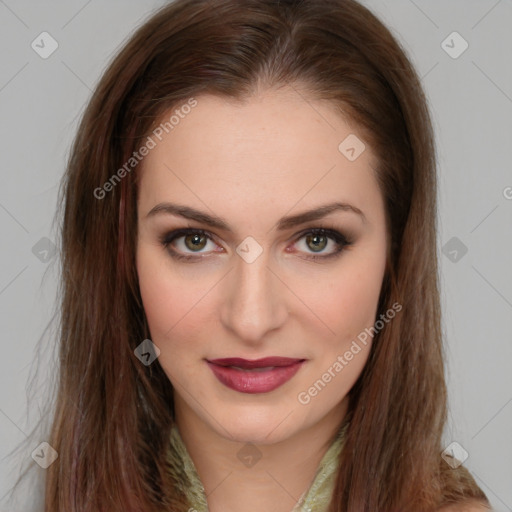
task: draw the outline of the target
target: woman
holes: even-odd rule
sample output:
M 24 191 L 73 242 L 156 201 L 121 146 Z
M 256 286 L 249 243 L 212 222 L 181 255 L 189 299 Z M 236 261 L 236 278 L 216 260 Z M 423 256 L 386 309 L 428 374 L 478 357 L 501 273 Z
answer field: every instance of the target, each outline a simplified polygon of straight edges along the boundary
M 395 38 L 368 10 L 352 0 L 273 1 L 269 0 L 177 0 L 159 11 L 132 36 L 105 73 L 86 109 L 73 147 L 64 184 L 62 317 L 60 386 L 50 442 L 59 459 L 47 469 L 45 504 L 46 511 L 274 510 L 381 511 L 489 510 L 487 498 L 464 467 L 444 451 L 441 439 L 446 413 L 436 253 L 435 150 L 427 105 L 418 77 Z

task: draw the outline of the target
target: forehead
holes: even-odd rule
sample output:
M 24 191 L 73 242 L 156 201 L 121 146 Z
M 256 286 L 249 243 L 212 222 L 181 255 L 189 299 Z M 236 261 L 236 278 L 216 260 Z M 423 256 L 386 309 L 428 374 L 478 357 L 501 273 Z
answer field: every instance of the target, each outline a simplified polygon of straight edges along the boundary
M 288 87 L 275 91 L 266 90 L 242 102 L 229 101 L 225 98 L 209 95 L 198 96 L 194 107 L 181 110 L 179 104 L 161 118 L 164 124 L 178 110 L 173 119 L 172 129 L 163 132 L 159 139 L 153 136 L 156 145 L 142 161 L 139 194 L 141 203 L 147 211 L 159 201 L 179 200 L 184 203 L 228 211 L 231 205 L 234 214 L 241 209 L 261 212 L 273 204 L 287 211 L 299 202 L 302 207 L 313 206 L 321 202 L 347 200 L 363 209 L 379 203 L 379 194 L 374 169 L 376 161 L 371 149 L 354 126 L 340 114 L 333 104 L 309 99 L 295 89 Z M 355 148 L 357 158 L 353 159 L 354 152 L 346 154 L 347 145 Z

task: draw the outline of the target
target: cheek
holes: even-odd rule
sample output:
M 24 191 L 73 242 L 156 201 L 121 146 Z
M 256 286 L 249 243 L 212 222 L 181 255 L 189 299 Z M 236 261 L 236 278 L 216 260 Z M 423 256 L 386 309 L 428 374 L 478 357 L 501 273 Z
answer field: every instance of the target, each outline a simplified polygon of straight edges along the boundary
M 351 275 L 342 280 L 334 282 L 331 287 L 331 317 L 337 331 L 343 329 L 344 331 L 349 330 L 351 335 L 356 335 L 355 330 L 359 331 L 374 323 L 378 304 L 382 281 L 382 273 L 374 271 L 368 270 L 362 272 L 354 271 Z
M 378 262 L 373 261 L 372 266 L 362 264 L 363 260 L 356 261 L 356 256 L 351 260 L 347 260 L 335 271 L 315 276 L 315 280 L 303 284 L 301 294 L 307 307 L 315 316 L 307 315 L 325 334 L 327 340 L 331 339 L 335 344 L 356 336 L 365 328 L 374 324 L 377 312 L 378 302 L 385 268 Z
M 384 269 L 377 264 L 372 271 L 359 268 L 359 265 L 351 265 L 347 263 L 346 267 L 338 273 L 325 280 L 324 293 L 315 295 L 315 308 L 322 314 L 322 319 L 332 332 L 325 330 L 326 334 L 320 339 L 316 337 L 317 343 L 314 361 L 302 384 L 301 391 L 297 396 L 298 403 L 311 406 L 308 413 L 311 417 L 320 414 L 327 409 L 336 407 L 340 400 L 347 395 L 364 369 L 370 353 L 372 338 L 368 329 L 374 326 Z
M 151 252 L 147 251 L 143 248 L 138 250 L 137 259 L 137 269 L 139 282 L 139 286 L 145 312 L 152 335 L 153 336 L 166 330 L 170 329 L 177 319 L 176 303 L 175 299 L 176 289 L 166 280 L 165 275 L 161 270 L 161 264 L 157 259 L 152 257 Z
M 139 281 L 139 286 L 145 313 L 153 342 L 159 347 L 163 355 L 171 346 L 179 350 L 179 345 L 187 345 L 190 339 L 200 339 L 195 335 L 201 328 L 208 317 L 207 301 L 203 299 L 205 293 L 214 283 L 209 285 L 207 280 L 194 279 L 171 270 L 169 261 L 152 248 L 141 247 L 137 253 L 137 269 Z
M 145 313 L 155 343 L 162 342 L 164 338 L 171 335 L 188 315 L 193 315 L 194 311 L 191 305 L 198 300 L 197 293 L 194 288 L 194 282 L 186 282 L 170 272 L 165 259 L 154 248 L 141 246 L 137 251 L 137 271 L 139 279 L 139 286 Z

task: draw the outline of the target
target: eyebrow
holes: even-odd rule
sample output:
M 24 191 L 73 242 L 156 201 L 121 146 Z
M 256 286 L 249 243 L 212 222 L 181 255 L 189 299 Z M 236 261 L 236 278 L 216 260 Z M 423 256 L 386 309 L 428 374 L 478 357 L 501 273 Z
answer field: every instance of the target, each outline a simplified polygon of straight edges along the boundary
M 366 224 L 367 220 L 363 212 L 358 208 L 347 203 L 339 202 L 329 203 L 294 215 L 284 217 L 279 220 L 275 226 L 278 231 L 282 231 L 311 221 L 318 220 L 336 211 L 342 211 L 357 214 Z M 205 224 L 211 227 L 223 230 L 232 233 L 232 230 L 224 219 L 215 215 L 211 215 L 193 208 L 186 206 L 168 202 L 158 204 L 150 210 L 146 217 L 152 217 L 159 214 L 169 214 L 179 216 Z

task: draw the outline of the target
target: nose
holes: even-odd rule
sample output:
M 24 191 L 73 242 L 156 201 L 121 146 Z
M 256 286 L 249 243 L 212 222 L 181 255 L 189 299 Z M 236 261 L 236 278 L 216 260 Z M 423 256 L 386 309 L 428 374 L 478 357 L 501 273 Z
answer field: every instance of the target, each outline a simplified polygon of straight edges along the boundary
M 235 268 L 228 274 L 228 280 L 225 284 L 226 290 L 221 311 L 221 321 L 225 328 L 233 332 L 244 343 L 256 345 L 264 341 L 268 332 L 278 329 L 284 324 L 288 316 L 286 288 L 280 280 L 269 267 L 269 263 L 266 250 L 254 261 L 249 263 L 240 257 L 235 260 Z

